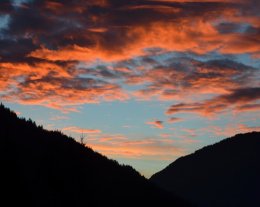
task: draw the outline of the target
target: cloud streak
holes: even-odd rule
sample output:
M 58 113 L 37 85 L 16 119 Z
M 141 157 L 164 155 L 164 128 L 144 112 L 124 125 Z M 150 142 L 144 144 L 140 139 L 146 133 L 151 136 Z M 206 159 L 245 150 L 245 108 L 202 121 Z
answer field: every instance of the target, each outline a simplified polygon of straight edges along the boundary
M 70 132 L 78 133 L 78 134 L 82 133 L 91 134 L 98 134 L 102 132 L 101 130 L 97 129 L 93 129 L 83 128 L 75 126 L 69 126 L 62 129 L 62 130 Z
M 203 102 L 197 102 L 189 104 L 182 103 L 180 104 L 173 105 L 167 110 L 166 114 L 169 114 L 167 115 L 183 112 L 193 112 L 200 113 L 204 115 L 208 115 L 213 114 L 227 110 L 232 107 L 237 111 L 245 110 L 251 106 L 249 103 L 260 100 L 260 87 L 255 87 L 257 88 L 244 88 L 233 90 L 228 94 L 218 96 L 214 98 L 207 100 Z M 254 107 L 258 107 L 258 104 L 252 106 Z
M 146 122 L 146 124 L 150 125 L 155 128 L 162 129 L 164 128 L 163 123 L 163 121 L 157 120 L 153 121 Z
M 185 150 L 174 143 L 173 140 L 167 139 L 168 138 L 162 139 L 147 138 L 145 139 L 130 139 L 124 136 L 119 134 L 120 135 L 103 135 L 96 137 L 88 137 L 87 145 L 91 147 L 95 150 L 107 155 L 118 158 L 119 157 L 139 159 L 160 160 L 170 160 L 177 157 L 185 154 Z

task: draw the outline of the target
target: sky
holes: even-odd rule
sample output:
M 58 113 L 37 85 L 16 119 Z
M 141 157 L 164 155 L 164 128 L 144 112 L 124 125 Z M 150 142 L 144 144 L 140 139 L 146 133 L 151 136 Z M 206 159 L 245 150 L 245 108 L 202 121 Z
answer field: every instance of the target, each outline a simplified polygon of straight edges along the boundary
M 132 165 L 143 175 L 147 177 L 164 168 L 171 162 L 204 146 L 215 143 L 229 136 L 250 131 L 260 131 L 260 0 L 79 0 L 75 1 L 65 0 L 1 0 L 0 5 L 0 101 L 13 110 L 21 117 L 31 118 L 49 130 L 59 130 L 79 141 L 82 133 L 85 145 L 121 163 Z

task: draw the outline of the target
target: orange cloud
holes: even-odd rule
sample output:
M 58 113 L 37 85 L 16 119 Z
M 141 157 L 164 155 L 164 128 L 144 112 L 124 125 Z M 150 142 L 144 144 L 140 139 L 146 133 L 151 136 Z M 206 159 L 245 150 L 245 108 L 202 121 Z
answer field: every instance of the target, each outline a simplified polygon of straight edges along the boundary
M 175 143 L 171 140 L 167 139 L 160 140 L 156 139 L 147 139 L 131 140 L 122 135 L 121 136 L 117 135 L 113 136 L 114 135 L 109 135 L 110 139 L 103 139 L 102 136 L 88 139 L 87 145 L 95 150 L 112 157 L 121 157 L 136 159 L 145 159 L 166 160 L 170 160 L 179 156 L 185 154 L 185 150 L 173 145 Z
M 258 43 L 257 45 L 256 42 L 260 42 L 260 35 L 258 34 L 234 34 L 226 36 L 225 41 L 223 41 L 222 45 L 219 50 L 222 53 L 233 54 L 237 54 L 252 53 L 252 54 L 256 53 L 260 51 L 260 47 Z M 260 19 L 259 17 L 259 21 L 260 23 Z
M 154 127 L 154 128 L 163 129 L 164 128 L 163 123 L 163 121 L 156 120 L 154 121 L 147 122 L 145 123 Z
M 74 126 L 68 126 L 70 127 L 66 127 L 61 130 L 77 133 L 81 133 L 92 134 L 98 134 L 102 132 L 101 130 L 97 129 L 92 129 L 82 128 Z
M 75 63 L 67 63 L 62 65 L 54 62 L 38 62 L 33 64 L 23 63 L 0 63 L 0 66 L 2 75 L 0 78 L 0 88 L 3 93 L 1 94 L 4 101 L 17 102 L 23 104 L 36 105 L 40 105 L 60 110 L 65 112 L 72 111 L 76 111 L 76 106 L 85 103 L 97 103 L 102 100 L 105 101 L 109 101 L 118 100 L 123 101 L 128 99 L 128 94 L 122 90 L 119 85 L 95 79 L 79 77 L 81 75 L 75 68 Z
M 102 37 L 102 33 L 107 33 L 107 28 L 89 28 L 88 31 L 96 33 L 95 35 L 91 35 L 94 43 L 92 47 L 86 46 L 80 46 L 76 44 L 67 45 L 55 50 L 51 50 L 43 47 L 31 52 L 28 56 L 52 61 L 65 61 L 72 60 L 90 62 L 99 59 L 106 61 L 119 61 L 147 54 L 143 49 L 152 48 L 160 48 L 169 51 L 176 51 L 183 52 L 192 51 L 197 53 L 204 54 L 211 51 L 218 50 L 223 53 L 239 54 L 240 53 L 254 53 L 259 51 L 258 43 L 257 45 L 256 42 L 259 37 L 255 35 L 251 37 L 249 35 L 233 34 L 220 34 L 210 21 L 205 21 L 197 17 L 189 17 L 194 19 L 193 20 L 189 19 L 178 20 L 178 23 L 172 22 L 152 22 L 145 26 L 143 25 L 127 28 L 122 38 L 123 44 L 121 45 L 117 45 L 114 49 L 112 45 L 107 45 L 105 37 Z
M 159 48 L 171 51 L 191 51 L 199 53 L 204 53 L 218 50 L 225 53 L 234 52 L 252 52 L 260 49 L 257 46 L 253 47 L 258 40 L 257 34 L 251 36 L 249 33 L 241 34 L 232 32 L 224 34 L 217 30 L 217 25 L 225 20 L 230 22 L 249 23 L 255 26 L 259 26 L 259 18 L 254 11 L 254 1 L 246 0 L 206 0 L 202 1 L 196 0 L 167 0 L 129 2 L 125 1 L 119 4 L 114 1 L 99 0 L 101 1 L 87 1 L 59 3 L 51 1 L 39 2 L 31 2 L 35 7 L 28 7 L 26 11 L 28 15 L 33 17 L 34 12 L 40 11 L 36 20 L 38 24 L 34 24 L 32 28 L 25 24 L 18 28 L 20 21 L 25 21 L 22 9 L 17 11 L 20 15 L 19 18 L 11 14 L 14 24 L 10 24 L 10 36 L 17 32 L 16 37 L 20 35 L 20 30 L 30 38 L 35 45 L 30 51 L 25 53 L 26 56 L 51 60 L 66 60 L 91 61 L 98 59 L 109 61 L 121 60 L 145 54 L 144 50 L 148 48 Z M 70 21 L 65 21 L 61 18 L 65 15 L 71 17 Z M 236 43 L 241 43 L 238 51 L 238 47 Z M 49 29 L 49 36 L 45 33 Z M 192 9 L 196 4 L 196 10 Z M 48 14 L 49 18 L 44 14 Z

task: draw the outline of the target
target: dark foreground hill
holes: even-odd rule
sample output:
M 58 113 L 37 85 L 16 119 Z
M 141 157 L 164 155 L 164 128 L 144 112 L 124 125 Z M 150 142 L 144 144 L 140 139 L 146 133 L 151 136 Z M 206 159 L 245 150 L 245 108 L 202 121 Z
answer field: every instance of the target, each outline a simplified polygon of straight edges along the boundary
M 17 118 L 16 114 L 7 109 L 1 104 L 0 109 L 0 184 L 1 191 L 0 200 L 0 206 L 6 206 L 61 207 L 98 206 L 166 206 L 170 203 L 174 206 L 187 206 L 182 201 L 168 194 L 154 186 L 131 167 L 118 165 L 120 164 L 103 156 L 67 137 L 59 132 L 45 130 L 41 127 L 37 127 L 34 122 Z
M 193 154 L 180 158 L 161 171 L 152 176 L 151 180 L 163 188 L 176 194 L 196 204 L 200 207 L 260 207 L 260 132 L 251 132 L 253 133 L 239 134 L 231 138 L 226 139 L 216 144 L 209 146 L 197 151 Z

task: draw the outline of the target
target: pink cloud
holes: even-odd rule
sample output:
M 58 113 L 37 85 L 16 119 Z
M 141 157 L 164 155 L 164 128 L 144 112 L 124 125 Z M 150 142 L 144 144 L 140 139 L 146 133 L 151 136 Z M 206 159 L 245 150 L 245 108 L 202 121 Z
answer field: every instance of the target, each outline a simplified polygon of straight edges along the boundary
M 255 131 L 260 131 L 260 126 L 249 126 L 245 124 L 239 123 L 241 124 L 228 124 L 227 126 L 223 127 L 215 126 L 211 126 L 205 129 L 204 130 L 209 132 L 215 136 L 222 137 L 229 137 L 235 135 L 233 134 L 244 133 Z
M 130 139 L 123 135 L 106 135 L 104 136 L 102 135 L 97 137 L 89 138 L 87 144 L 89 146 L 95 150 L 112 157 L 122 157 L 134 159 L 165 160 L 170 160 L 175 158 L 178 156 L 185 154 L 185 149 L 174 145 L 174 141 L 167 138 L 159 140 L 150 138 L 148 139 Z
M 97 129 L 93 129 L 83 128 L 75 126 L 68 126 L 70 127 L 66 127 L 62 129 L 62 130 L 70 132 L 78 133 L 81 134 L 79 133 L 94 134 L 98 134 L 102 132 L 101 130 Z
M 145 123 L 149 125 L 150 125 L 155 128 L 162 129 L 164 128 L 163 123 L 163 121 L 156 120 L 154 121 L 150 121 Z
M 170 117 L 168 120 L 169 123 L 175 123 L 183 121 L 183 119 L 181 118 L 174 117 Z

